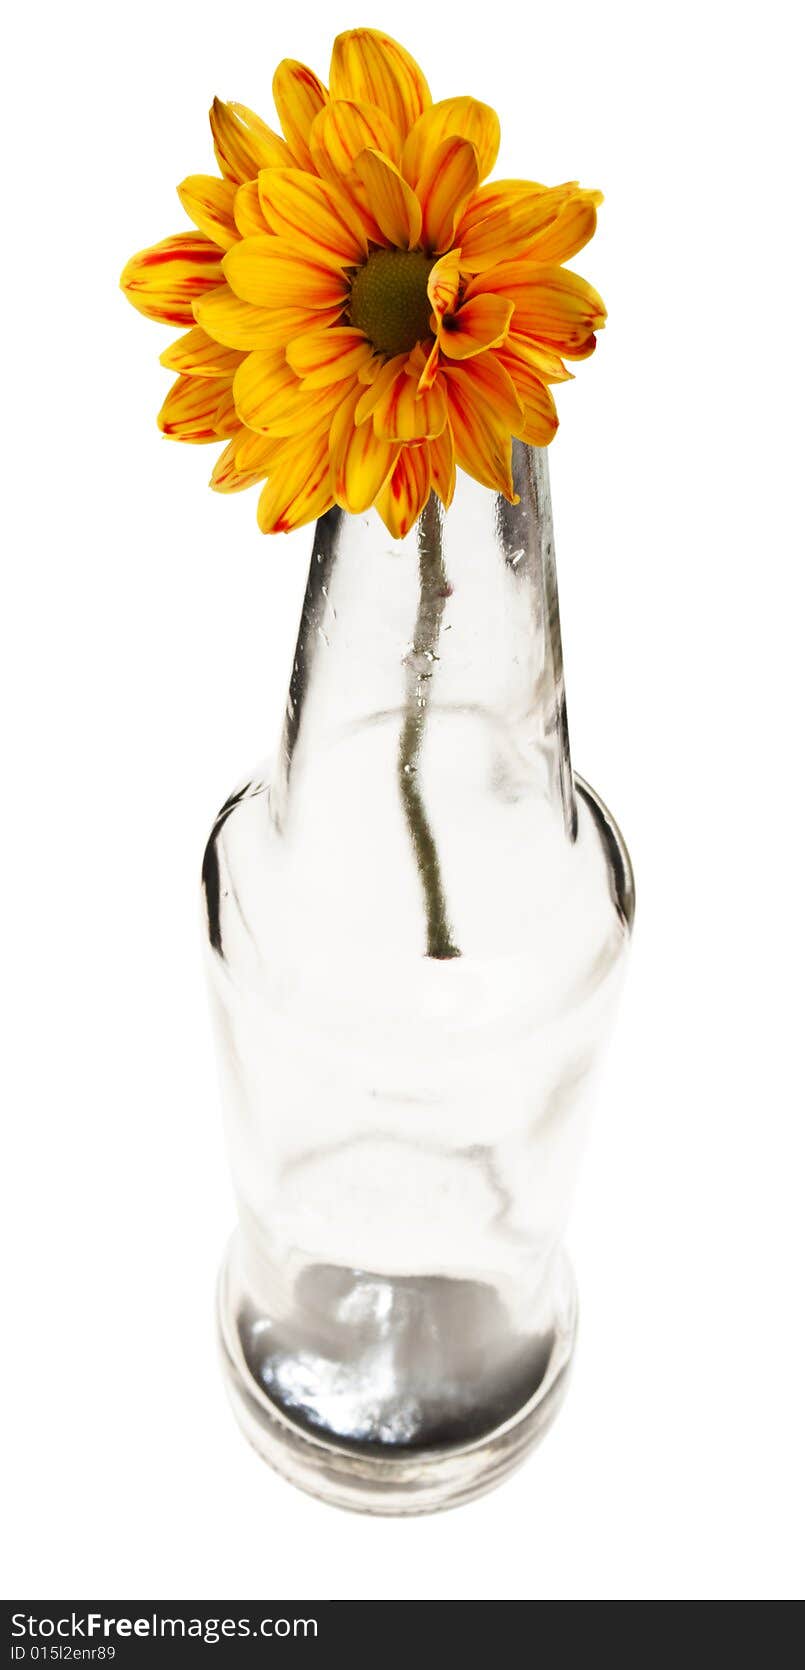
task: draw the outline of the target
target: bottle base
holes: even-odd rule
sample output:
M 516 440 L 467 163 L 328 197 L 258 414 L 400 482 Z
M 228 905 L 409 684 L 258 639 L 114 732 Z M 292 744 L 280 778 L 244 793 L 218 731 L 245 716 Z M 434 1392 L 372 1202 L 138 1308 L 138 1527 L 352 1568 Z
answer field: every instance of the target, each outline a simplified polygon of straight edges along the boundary
M 248 1365 L 240 1322 L 244 1312 L 244 1298 L 237 1254 L 237 1236 L 232 1239 L 222 1267 L 218 1293 L 218 1332 L 227 1389 L 238 1423 L 253 1448 L 276 1472 L 305 1492 L 338 1507 L 378 1515 L 401 1516 L 429 1513 L 460 1505 L 497 1486 L 520 1464 L 549 1428 L 564 1398 L 575 1340 L 577 1311 L 575 1283 L 567 1257 L 561 1252 L 556 1261 L 553 1326 L 538 1382 L 517 1410 L 502 1423 L 468 1443 L 388 1447 L 389 1453 L 379 1453 L 379 1445 L 343 1444 L 314 1432 L 293 1418 L 269 1396 Z

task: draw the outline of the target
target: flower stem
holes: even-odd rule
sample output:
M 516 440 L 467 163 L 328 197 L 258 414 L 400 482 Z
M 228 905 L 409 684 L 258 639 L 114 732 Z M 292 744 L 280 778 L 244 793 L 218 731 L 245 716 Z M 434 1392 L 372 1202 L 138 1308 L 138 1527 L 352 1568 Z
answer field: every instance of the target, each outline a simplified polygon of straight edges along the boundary
M 408 671 L 405 718 L 400 738 L 398 773 L 400 791 L 423 891 L 427 926 L 427 956 L 440 961 L 461 956 L 452 938 L 443 886 L 438 852 L 419 786 L 418 771 L 430 698 L 430 690 L 445 603 L 450 591 L 443 561 L 439 504 L 433 492 L 420 518 L 418 531 L 420 590 L 419 604 Z

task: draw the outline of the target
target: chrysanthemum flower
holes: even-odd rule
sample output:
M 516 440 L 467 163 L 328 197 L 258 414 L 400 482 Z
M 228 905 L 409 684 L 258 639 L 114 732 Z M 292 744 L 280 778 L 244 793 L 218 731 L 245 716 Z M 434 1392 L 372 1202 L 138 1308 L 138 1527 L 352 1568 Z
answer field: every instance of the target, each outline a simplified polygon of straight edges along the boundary
M 285 59 L 274 76 L 273 92 L 283 138 L 243 105 L 214 102 L 210 118 L 220 176 L 191 176 L 178 189 L 196 232 L 176 235 L 132 258 L 121 279 L 131 303 L 152 319 L 189 328 L 161 357 L 177 376 L 157 419 L 166 436 L 190 442 L 229 440 L 213 471 L 211 486 L 226 493 L 263 481 L 257 518 L 264 532 L 286 531 L 315 519 L 335 503 L 356 514 L 374 505 L 395 538 L 409 531 L 433 490 L 450 505 L 457 466 L 512 501 L 511 437 L 542 447 L 551 441 L 558 423 L 550 386 L 570 376 L 563 362 L 589 356 L 606 311 L 595 289 L 563 266 L 593 235 L 600 194 L 571 183 L 552 188 L 517 179 L 484 184 L 499 151 L 499 122 L 493 109 L 465 95 L 433 102 L 422 71 L 407 52 L 383 32 L 358 28 L 336 38 L 328 88 L 305 65 Z

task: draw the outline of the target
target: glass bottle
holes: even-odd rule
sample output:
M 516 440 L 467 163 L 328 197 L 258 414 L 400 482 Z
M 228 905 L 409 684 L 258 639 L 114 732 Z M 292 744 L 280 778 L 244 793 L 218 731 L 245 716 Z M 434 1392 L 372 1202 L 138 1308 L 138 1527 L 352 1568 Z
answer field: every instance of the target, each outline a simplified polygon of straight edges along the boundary
M 406 540 L 393 542 L 374 511 L 357 518 L 334 509 L 318 523 L 278 758 L 225 802 L 206 849 L 203 872 L 207 948 L 239 1220 L 221 1275 L 219 1322 L 227 1380 L 240 1423 L 259 1452 L 297 1485 L 342 1505 L 383 1513 L 421 1512 L 466 1500 L 501 1479 L 541 1435 L 559 1404 L 572 1352 L 577 1301 L 561 1240 L 582 1147 L 591 1074 L 610 1023 L 635 908 L 630 858 L 604 805 L 570 767 L 546 454 L 514 443 L 515 507 L 462 474 L 448 513 L 432 498 Z

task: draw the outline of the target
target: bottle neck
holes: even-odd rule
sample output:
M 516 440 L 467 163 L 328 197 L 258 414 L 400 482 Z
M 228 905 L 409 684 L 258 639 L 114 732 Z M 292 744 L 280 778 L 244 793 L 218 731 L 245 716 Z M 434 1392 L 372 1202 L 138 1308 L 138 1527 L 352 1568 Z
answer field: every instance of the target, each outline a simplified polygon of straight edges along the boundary
M 374 512 L 356 518 L 334 508 L 318 522 L 290 686 L 276 783 L 275 814 L 282 821 L 297 777 L 305 772 L 318 751 L 351 729 L 399 713 L 400 789 L 405 799 L 407 782 L 414 786 L 428 715 L 435 710 L 473 713 L 490 726 L 504 728 L 532 788 L 535 781 L 563 820 L 568 838 L 575 839 L 576 812 L 567 728 L 547 458 L 544 452 L 515 441 L 513 463 L 518 505 L 512 505 L 461 473 L 449 512 L 432 496 L 412 532 L 403 541 L 393 541 Z

